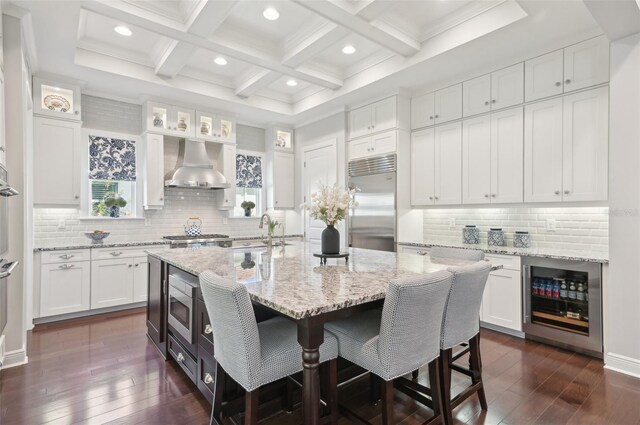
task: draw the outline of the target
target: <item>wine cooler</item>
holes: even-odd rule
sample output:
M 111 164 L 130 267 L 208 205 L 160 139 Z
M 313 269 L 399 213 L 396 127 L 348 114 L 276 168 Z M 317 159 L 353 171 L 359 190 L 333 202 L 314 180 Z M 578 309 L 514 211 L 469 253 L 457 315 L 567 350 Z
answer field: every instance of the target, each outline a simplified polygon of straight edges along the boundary
M 543 258 L 523 257 L 523 292 L 524 308 L 523 329 L 527 338 L 534 339 L 602 358 L 603 354 L 602 325 L 601 265 L 597 263 L 547 259 Z

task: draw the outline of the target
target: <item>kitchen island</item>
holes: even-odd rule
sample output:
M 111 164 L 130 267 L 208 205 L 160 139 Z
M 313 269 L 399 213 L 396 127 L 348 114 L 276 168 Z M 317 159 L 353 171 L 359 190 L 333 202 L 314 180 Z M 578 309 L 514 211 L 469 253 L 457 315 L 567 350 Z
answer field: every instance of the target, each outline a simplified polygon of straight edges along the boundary
M 295 242 L 285 246 L 275 246 L 270 252 L 265 249 L 240 249 L 209 247 L 175 249 L 149 253 L 150 271 L 148 325 L 150 337 L 161 350 L 173 357 L 200 387 L 200 379 L 206 385 L 214 384 L 210 372 L 203 372 L 201 368 L 214 366 L 213 347 L 207 313 L 198 288 L 197 276 L 207 270 L 245 285 L 254 304 L 259 310 L 281 315 L 295 321 L 298 327 L 298 340 L 303 349 L 303 408 L 305 424 L 318 424 L 320 408 L 319 377 L 319 347 L 324 337 L 324 323 L 349 316 L 359 311 L 380 306 L 390 280 L 443 270 L 452 265 L 465 264 L 459 261 L 435 262 L 428 256 L 360 249 L 349 249 L 350 258 L 348 263 L 341 259 L 330 259 L 327 265 L 319 265 L 319 259 L 312 256 L 319 247 L 303 242 Z M 182 306 L 179 293 L 173 298 L 170 293 L 185 282 L 193 287 L 197 307 Z M 171 324 L 172 319 L 174 324 L 181 320 L 187 328 L 189 323 L 195 324 L 196 329 L 190 328 L 184 333 Z M 200 350 L 210 356 L 202 362 Z M 195 336 L 192 341 L 187 340 L 190 335 Z

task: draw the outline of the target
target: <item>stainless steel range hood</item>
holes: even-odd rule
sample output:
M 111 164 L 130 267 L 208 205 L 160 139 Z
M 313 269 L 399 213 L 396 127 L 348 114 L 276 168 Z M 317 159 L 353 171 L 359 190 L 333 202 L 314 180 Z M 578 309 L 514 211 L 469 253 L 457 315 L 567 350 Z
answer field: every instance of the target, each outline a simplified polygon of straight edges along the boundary
M 196 140 L 180 139 L 179 152 L 176 169 L 165 176 L 165 187 L 219 189 L 226 189 L 232 187 L 224 175 L 214 168 L 207 154 L 205 142 Z

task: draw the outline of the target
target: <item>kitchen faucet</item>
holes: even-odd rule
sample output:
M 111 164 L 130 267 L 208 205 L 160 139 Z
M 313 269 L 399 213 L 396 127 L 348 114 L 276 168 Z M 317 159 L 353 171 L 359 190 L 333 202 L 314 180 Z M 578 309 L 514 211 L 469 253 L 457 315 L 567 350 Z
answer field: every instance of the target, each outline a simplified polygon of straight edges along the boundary
M 272 236 L 270 231 L 272 223 L 271 217 L 270 217 L 268 213 L 264 213 L 261 217 L 259 225 L 260 230 L 264 228 L 265 217 L 267 220 L 268 231 L 268 235 L 267 244 L 268 250 L 271 250 L 272 246 Z

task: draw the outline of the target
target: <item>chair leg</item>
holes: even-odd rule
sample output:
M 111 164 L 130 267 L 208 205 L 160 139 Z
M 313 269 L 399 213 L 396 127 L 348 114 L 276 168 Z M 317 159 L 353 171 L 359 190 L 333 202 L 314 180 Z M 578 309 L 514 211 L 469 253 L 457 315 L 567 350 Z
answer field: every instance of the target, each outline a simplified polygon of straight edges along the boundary
M 370 405 L 376 405 L 380 399 L 380 378 L 376 375 L 370 372 L 369 376 L 370 380 Z
M 394 405 L 393 380 L 387 381 L 381 379 L 381 385 L 380 387 L 382 391 L 381 399 L 382 401 L 382 425 L 390 425 L 394 424 Z
M 419 369 L 417 369 L 412 372 L 412 378 L 413 380 L 417 380 L 419 376 Z
M 431 420 L 427 421 L 426 424 L 431 424 L 440 423 L 443 421 L 442 388 L 440 372 L 440 359 L 438 358 L 429 363 L 429 378 L 434 416 Z
M 245 416 L 244 425 L 257 425 L 258 419 L 258 409 L 259 389 L 251 391 L 247 391 L 245 397 Z
M 440 350 L 439 365 L 441 392 L 441 399 L 442 411 L 445 425 L 453 425 L 453 417 L 451 403 L 451 371 L 450 367 L 452 356 L 452 349 L 448 349 L 446 350 Z
M 488 408 L 486 397 L 482 380 L 482 367 L 480 350 L 479 339 L 479 334 L 472 338 L 469 342 L 470 346 L 470 368 L 473 373 L 472 383 L 475 384 L 480 383 L 478 391 L 478 395 L 479 401 L 481 405 L 482 410 L 487 410 Z
M 339 416 L 338 407 L 338 380 L 337 359 L 333 359 L 328 362 L 327 368 L 328 372 L 327 393 L 327 403 L 330 410 L 330 422 L 332 425 L 336 425 L 338 421 Z
M 294 388 L 295 390 L 294 384 L 291 378 L 287 378 L 286 381 L 286 385 L 285 404 L 284 408 L 287 413 L 292 413 L 293 409 L 293 400 Z
M 222 405 L 225 381 L 225 372 L 218 362 L 216 368 L 214 380 L 214 391 L 211 417 L 210 421 L 210 425 L 217 425 L 221 424 L 221 407 Z

